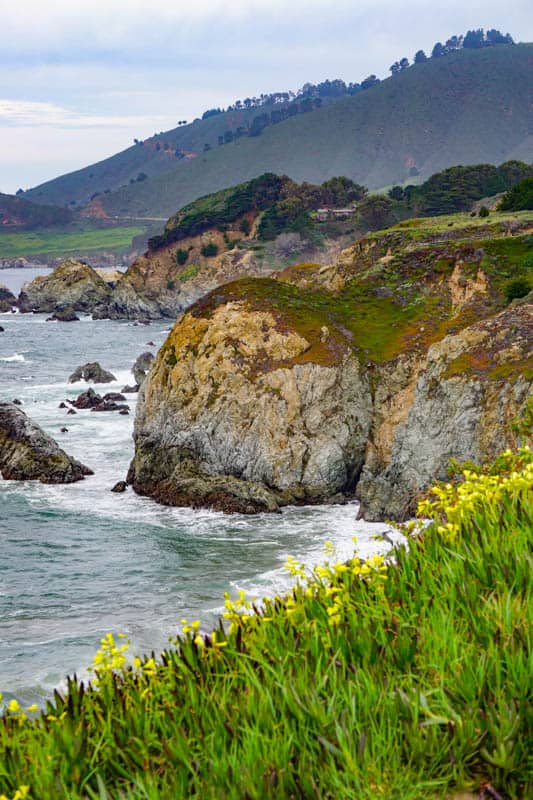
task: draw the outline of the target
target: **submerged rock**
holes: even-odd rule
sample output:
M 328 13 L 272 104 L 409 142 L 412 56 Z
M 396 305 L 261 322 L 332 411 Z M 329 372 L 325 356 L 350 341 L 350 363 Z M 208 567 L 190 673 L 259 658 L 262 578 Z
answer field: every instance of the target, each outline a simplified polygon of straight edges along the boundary
M 21 311 L 28 312 L 42 312 L 46 313 L 59 312 L 69 308 L 74 312 L 91 312 L 107 303 L 111 295 L 111 289 L 89 264 L 73 259 L 67 259 L 54 269 L 52 273 L 46 276 L 39 276 L 24 286 L 19 296 L 19 306 Z
M 9 480 L 38 480 L 43 483 L 69 483 L 81 480 L 84 476 L 94 474 L 91 470 L 65 453 L 50 436 L 46 433 L 13 403 L 0 403 L 0 472 L 3 478 Z
M 89 362 L 76 368 L 76 370 L 69 376 L 68 383 L 74 383 L 83 380 L 87 382 L 98 383 L 106 383 L 115 381 L 116 377 L 110 372 L 102 368 L 98 362 Z

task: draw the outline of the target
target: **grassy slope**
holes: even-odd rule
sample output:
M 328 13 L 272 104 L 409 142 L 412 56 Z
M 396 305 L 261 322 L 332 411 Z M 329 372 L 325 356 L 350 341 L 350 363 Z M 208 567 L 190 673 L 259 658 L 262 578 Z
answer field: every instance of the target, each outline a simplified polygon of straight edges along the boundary
M 279 280 L 263 278 L 245 278 L 220 287 L 195 304 L 191 310 L 194 315 L 209 316 L 218 305 L 233 300 L 245 300 L 253 308 L 273 309 L 288 326 L 295 329 L 311 343 L 310 349 L 297 360 L 330 363 L 338 357 L 337 346 L 349 339 L 350 347 L 366 360 L 381 364 L 409 349 L 424 349 L 447 334 L 452 327 L 457 331 L 475 321 L 501 311 L 505 305 L 505 288 L 508 281 L 519 276 L 528 280 L 533 289 L 533 238 L 530 233 L 508 237 L 505 224 L 518 219 L 526 231 L 533 226 L 533 212 L 520 212 L 514 215 L 493 213 L 486 221 L 463 214 L 406 221 L 386 230 L 373 233 L 354 246 L 356 250 L 353 261 L 340 268 L 346 285 L 337 293 L 321 288 L 304 288 L 300 280 L 307 272 L 311 287 L 316 277 L 315 265 L 288 268 Z M 459 316 L 454 312 L 447 284 L 459 257 L 462 261 L 462 274 L 474 278 L 481 268 L 489 282 L 489 293 Z M 360 249 L 375 242 L 379 252 L 366 260 Z M 326 325 L 332 334 L 325 344 L 319 330 Z M 528 367 L 533 367 L 533 355 Z
M 66 256 L 71 253 L 86 252 L 103 250 L 112 251 L 122 251 L 131 246 L 133 238 L 142 234 L 145 229 L 140 227 L 119 227 L 117 228 L 82 231 L 64 230 L 33 232 L 0 233 L 0 258 L 7 258 L 29 257 L 38 255 L 57 256 Z
M 373 188 L 404 181 L 408 174 L 411 159 L 426 177 L 440 169 L 457 163 L 501 162 L 514 155 L 533 160 L 533 145 L 529 138 L 529 104 L 530 62 L 533 52 L 533 44 L 476 51 L 463 51 L 414 67 L 357 96 L 341 98 L 319 110 L 299 116 L 267 129 L 258 138 L 247 138 L 211 151 L 158 177 L 104 196 L 105 207 L 113 214 L 169 215 L 194 198 L 249 179 L 266 171 L 289 174 L 293 179 L 320 182 L 329 176 L 344 174 Z M 58 202 L 57 181 L 38 188 L 45 193 L 50 202 Z M 115 169 L 123 155 L 119 155 L 100 166 Z M 125 151 L 125 157 L 139 159 L 141 154 Z M 79 182 L 81 175 L 60 180 Z M 142 168 L 137 159 L 134 171 Z
M 174 155 L 145 146 L 130 146 L 129 148 L 97 163 L 47 182 L 38 186 L 26 193 L 28 199 L 50 203 L 86 202 L 95 192 L 103 192 L 107 189 L 114 190 L 128 183 L 131 178 L 135 179 L 141 171 L 150 176 L 156 176 L 176 168 L 178 163 Z M 153 142 L 171 143 L 174 148 L 197 153 L 203 153 L 204 144 L 209 143 L 213 148 L 217 148 L 218 136 L 252 121 L 254 117 L 264 112 L 269 112 L 271 107 L 266 105 L 265 109 L 255 109 L 237 112 L 227 112 L 153 136 Z
M 308 587 L 300 585 L 287 598 L 267 601 L 263 612 L 252 615 L 247 599 L 226 602 L 229 632 L 221 628 L 209 637 L 199 636 L 193 622 L 166 653 L 128 667 L 120 649 L 107 637 L 98 657 L 99 692 L 88 691 L 72 680 L 66 700 L 57 696 L 44 715 L 30 722 L 16 706 L 0 721 L 0 789 L 11 799 L 17 787 L 29 787 L 29 797 L 38 800 L 84 799 L 164 800 L 189 797 L 259 800 L 263 798 L 320 798 L 324 800 L 427 800 L 446 797 L 457 788 L 478 791 L 488 784 L 491 797 L 527 798 L 533 790 L 533 772 L 529 746 L 533 723 L 531 696 L 533 609 L 531 555 L 533 523 L 533 456 L 525 449 L 517 456 L 503 456 L 486 477 L 471 474 L 459 489 L 444 489 L 423 515 L 435 517 L 435 525 L 406 549 L 396 550 L 396 560 L 387 567 L 376 560 L 364 566 L 358 559 L 318 570 Z M 302 569 L 294 562 L 289 568 L 297 575 Z

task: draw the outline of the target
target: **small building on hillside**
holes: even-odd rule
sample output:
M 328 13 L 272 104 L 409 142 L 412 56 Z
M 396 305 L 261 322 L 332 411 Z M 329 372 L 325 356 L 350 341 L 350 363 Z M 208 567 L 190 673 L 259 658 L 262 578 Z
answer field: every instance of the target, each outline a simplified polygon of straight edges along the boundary
M 356 209 L 354 207 L 350 208 L 343 208 L 339 209 L 329 208 L 325 208 L 317 209 L 316 216 L 317 220 L 322 222 L 333 219 L 341 219 L 348 218 L 353 215 Z

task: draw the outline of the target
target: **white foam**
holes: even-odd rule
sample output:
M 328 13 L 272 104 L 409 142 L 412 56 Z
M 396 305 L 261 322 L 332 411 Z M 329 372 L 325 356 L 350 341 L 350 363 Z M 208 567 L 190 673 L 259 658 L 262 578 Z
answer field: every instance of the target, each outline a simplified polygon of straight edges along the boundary
M 16 353 L 11 356 L 6 357 L 2 357 L 1 356 L 0 361 L 5 362 L 25 362 L 26 360 L 23 354 Z

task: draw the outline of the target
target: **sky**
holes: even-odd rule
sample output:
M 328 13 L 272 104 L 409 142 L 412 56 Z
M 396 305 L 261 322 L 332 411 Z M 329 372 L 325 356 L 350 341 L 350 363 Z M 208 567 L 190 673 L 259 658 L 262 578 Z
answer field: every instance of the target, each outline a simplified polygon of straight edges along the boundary
M 177 0 L 0 0 L 0 191 L 9 192 L 27 188 L 102 159 L 157 131 L 172 129 L 182 118 L 191 121 L 205 110 L 264 92 L 295 90 L 305 83 L 340 77 L 348 81 L 359 81 L 371 73 L 386 78 L 390 64 L 403 56 L 410 58 L 420 48 L 430 52 L 434 43 L 473 28 L 496 28 L 512 34 L 516 41 L 533 41 L 533 17 L 530 0 L 469 0 L 448 0 L 430 5 L 427 0 L 224 0 L 197 0 L 186 4 Z

